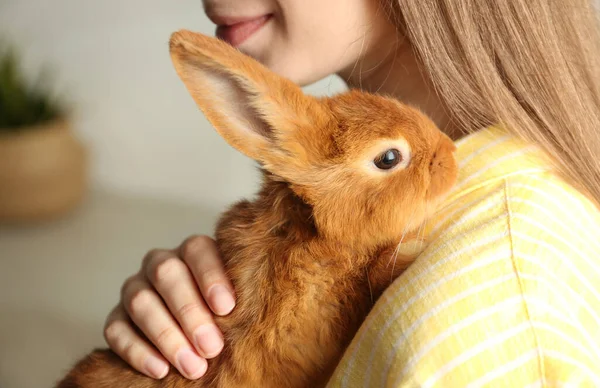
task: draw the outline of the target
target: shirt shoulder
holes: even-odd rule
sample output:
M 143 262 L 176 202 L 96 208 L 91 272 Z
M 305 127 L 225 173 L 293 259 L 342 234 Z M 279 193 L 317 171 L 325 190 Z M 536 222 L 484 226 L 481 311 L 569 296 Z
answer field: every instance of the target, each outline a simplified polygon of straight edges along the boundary
M 596 208 L 579 193 L 554 175 L 533 148 L 510 142 L 509 136 L 484 136 L 471 138 L 468 152 L 459 148 L 459 161 L 463 167 L 458 187 L 437 215 L 426 227 L 431 242 L 411 267 L 386 290 L 355 337 L 335 373 L 329 386 L 477 386 L 489 383 L 511 382 L 511 386 L 540 386 L 551 382 L 590 381 L 600 385 L 600 376 L 594 367 L 600 363 L 600 283 L 597 261 L 592 253 L 598 251 L 600 217 Z

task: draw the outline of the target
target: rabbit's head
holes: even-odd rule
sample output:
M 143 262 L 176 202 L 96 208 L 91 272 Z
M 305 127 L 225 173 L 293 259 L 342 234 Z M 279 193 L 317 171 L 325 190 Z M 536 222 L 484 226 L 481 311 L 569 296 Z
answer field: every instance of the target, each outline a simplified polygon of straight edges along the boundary
M 288 183 L 290 188 L 313 209 L 313 219 L 319 234 L 343 242 L 375 246 L 398 241 L 404 233 L 418 228 L 435 209 L 454 184 L 457 174 L 457 166 L 454 157 L 455 144 L 422 113 L 391 98 L 355 91 L 346 92 L 330 98 L 318 98 L 304 94 L 300 87 L 270 71 L 258 62 L 218 39 L 180 30 L 172 35 L 170 43 L 171 56 L 176 70 L 199 107 L 220 135 L 232 146 L 258 163 L 277 178 Z

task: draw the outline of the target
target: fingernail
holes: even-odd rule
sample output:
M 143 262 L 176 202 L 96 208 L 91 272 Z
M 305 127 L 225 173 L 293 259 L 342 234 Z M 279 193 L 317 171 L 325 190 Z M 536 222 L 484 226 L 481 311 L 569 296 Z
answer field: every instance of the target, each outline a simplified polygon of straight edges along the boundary
M 234 298 L 232 294 L 225 286 L 221 285 L 215 285 L 210 289 L 209 293 L 209 297 L 211 306 L 215 309 L 215 313 L 219 315 L 225 315 L 229 313 L 234 308 L 235 304 Z
M 223 349 L 224 343 L 220 333 L 216 326 L 212 324 L 208 324 L 199 327 L 195 332 L 194 337 L 196 342 L 207 358 L 212 358 L 216 356 Z
M 178 362 L 183 371 L 189 378 L 194 379 L 198 378 L 204 375 L 206 371 L 207 367 L 207 361 L 197 355 L 190 349 L 183 349 L 178 352 L 177 357 Z
M 149 374 L 157 379 L 161 379 L 167 375 L 169 367 L 167 363 L 153 356 L 150 356 L 145 359 L 144 365 Z

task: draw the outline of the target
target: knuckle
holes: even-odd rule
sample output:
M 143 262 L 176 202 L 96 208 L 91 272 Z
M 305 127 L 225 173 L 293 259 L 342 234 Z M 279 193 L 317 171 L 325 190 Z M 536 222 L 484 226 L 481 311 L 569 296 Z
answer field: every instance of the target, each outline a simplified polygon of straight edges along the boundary
M 214 242 L 209 236 L 203 235 L 199 235 L 197 236 L 192 236 L 185 240 L 181 248 L 181 252 L 183 257 L 190 257 L 201 256 L 205 252 L 211 248 Z
M 194 315 L 203 310 L 203 305 L 200 303 L 186 303 L 177 309 L 177 313 L 178 317 L 182 320 Z
M 138 275 L 136 274 L 127 278 L 124 282 L 121 288 L 121 295 L 122 297 L 128 294 L 131 290 L 135 288 L 135 285 L 138 281 Z
M 177 335 L 177 329 L 172 326 L 167 326 L 159 331 L 155 337 L 154 342 L 156 346 L 162 349 L 168 348 L 168 345 L 174 342 Z
M 127 342 L 123 344 L 123 346 L 121 350 L 122 356 L 125 360 L 129 360 L 129 362 L 133 361 L 134 360 L 136 344 L 132 341 L 127 341 Z
M 127 324 L 124 322 L 117 321 L 113 321 L 106 324 L 103 331 L 104 337 L 107 343 L 111 346 L 116 345 L 118 341 L 124 331 L 123 325 Z
M 131 315 L 138 315 L 149 308 L 147 307 L 154 301 L 153 293 L 150 289 L 142 288 L 144 289 L 139 289 L 134 292 L 130 294 L 128 301 L 126 303 L 127 308 Z
M 165 251 L 161 249 L 150 249 L 146 254 L 143 259 L 142 263 L 142 267 L 145 268 L 151 264 L 154 261 L 155 257 L 159 256 Z
M 170 279 L 177 278 L 179 273 L 184 269 L 185 265 L 179 258 L 173 256 L 156 263 L 150 270 L 150 280 L 155 283 L 162 283 L 167 281 Z

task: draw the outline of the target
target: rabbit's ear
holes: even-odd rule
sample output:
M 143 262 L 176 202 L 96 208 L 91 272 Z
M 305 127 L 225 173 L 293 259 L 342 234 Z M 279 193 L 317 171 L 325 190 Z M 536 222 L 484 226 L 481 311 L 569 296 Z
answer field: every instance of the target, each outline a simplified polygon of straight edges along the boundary
M 277 75 L 255 60 L 245 55 L 226 43 L 211 37 L 187 31 L 180 31 L 173 34 L 170 41 L 170 52 L 175 68 L 194 100 L 217 131 L 229 144 L 247 156 L 261 162 L 265 168 L 277 174 L 277 164 L 289 164 L 290 159 L 301 163 L 310 157 L 310 144 L 315 144 L 314 135 L 310 134 L 320 124 L 315 121 L 323 120 L 327 116 L 316 98 L 305 95 L 299 87 L 290 81 Z

